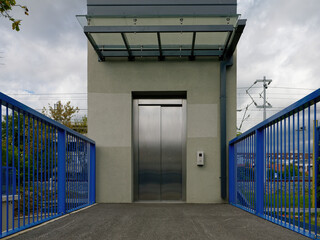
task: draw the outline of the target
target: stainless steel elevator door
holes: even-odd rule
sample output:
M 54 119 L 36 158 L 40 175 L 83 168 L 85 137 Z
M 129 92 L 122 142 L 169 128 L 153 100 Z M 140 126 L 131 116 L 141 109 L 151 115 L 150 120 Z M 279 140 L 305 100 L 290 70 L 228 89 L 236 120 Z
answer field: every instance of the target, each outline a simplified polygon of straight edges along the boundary
M 138 161 L 139 169 L 138 171 L 139 175 L 139 196 L 140 200 L 161 200 L 160 186 L 161 178 L 161 158 L 160 143 L 161 145 L 160 137 L 160 106 L 140 106 L 139 109 L 139 163 Z
M 183 200 L 183 155 L 185 141 L 184 138 L 185 134 L 183 120 L 183 111 L 182 104 L 156 104 L 145 104 L 144 100 L 137 107 L 137 124 L 138 129 L 136 132 L 137 149 L 138 153 L 136 154 L 135 165 L 138 171 L 135 171 L 136 177 L 136 195 L 135 200 Z
M 182 121 L 181 117 L 182 113 L 182 107 L 168 107 L 161 107 L 161 200 L 181 200 L 182 196 Z

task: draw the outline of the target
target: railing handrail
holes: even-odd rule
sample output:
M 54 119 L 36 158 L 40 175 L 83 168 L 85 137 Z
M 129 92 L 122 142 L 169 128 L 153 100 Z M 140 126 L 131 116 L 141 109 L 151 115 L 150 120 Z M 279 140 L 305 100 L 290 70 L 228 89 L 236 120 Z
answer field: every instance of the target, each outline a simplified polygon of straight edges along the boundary
M 297 112 L 308 107 L 308 106 L 320 101 L 320 88 L 310 94 L 296 102 L 272 116 L 260 123 L 230 141 L 229 140 L 229 144 L 233 144 L 243 139 L 249 135 L 254 133 L 255 131 L 260 129 L 277 121 L 277 120 L 281 120 L 283 117 L 287 117 L 292 115 Z
M 95 144 L 95 141 L 75 131 L 56 121 L 35 110 L 20 102 L 0 92 L 0 104 L 3 105 L 7 105 L 16 111 L 21 111 L 34 116 L 39 119 L 43 120 L 56 127 L 62 130 L 64 130 L 86 141 L 90 143 Z

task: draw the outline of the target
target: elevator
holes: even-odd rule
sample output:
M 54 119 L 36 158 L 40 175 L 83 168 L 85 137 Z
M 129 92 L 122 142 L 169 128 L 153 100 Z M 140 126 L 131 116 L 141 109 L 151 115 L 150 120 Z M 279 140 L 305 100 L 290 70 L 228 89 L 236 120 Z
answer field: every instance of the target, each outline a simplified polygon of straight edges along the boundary
M 133 126 L 134 130 L 133 134 L 134 146 L 134 201 L 185 201 L 185 158 L 186 136 L 186 99 L 135 99 L 133 102 Z

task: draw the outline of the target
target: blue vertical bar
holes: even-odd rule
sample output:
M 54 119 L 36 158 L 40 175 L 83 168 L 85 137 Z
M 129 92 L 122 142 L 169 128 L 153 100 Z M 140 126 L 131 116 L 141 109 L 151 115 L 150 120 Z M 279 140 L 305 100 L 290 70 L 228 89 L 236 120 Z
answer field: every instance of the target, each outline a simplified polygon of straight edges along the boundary
M 47 175 L 46 173 L 47 169 L 46 165 L 47 159 L 47 127 L 45 123 L 44 124 L 44 143 L 45 147 L 44 156 L 44 218 L 46 218 L 47 208 L 47 202 L 46 198 L 47 194 L 47 181 L 46 177 Z
M 30 127 L 31 129 L 30 122 L 30 115 L 28 115 L 28 224 L 30 224 L 30 159 L 31 161 L 30 155 L 31 150 L 30 135 Z
M 268 159 L 269 164 L 268 169 L 269 167 L 269 178 L 268 182 L 269 186 L 269 216 L 271 219 L 272 215 L 272 201 L 273 203 L 272 196 L 272 126 L 270 126 L 268 127 L 269 143 L 269 147 L 268 145 L 269 151 Z
M 59 130 L 55 129 L 56 137 L 56 152 L 55 150 L 56 154 L 55 164 L 56 174 L 55 187 L 56 197 L 55 195 L 56 203 L 56 215 L 58 212 L 58 131 Z M 66 160 L 67 162 L 67 159 Z
M 277 223 L 279 223 L 279 198 L 280 200 L 279 195 L 279 123 L 278 121 L 276 125 L 277 127 L 277 131 L 276 129 L 277 135 L 277 148 L 276 152 L 277 166 L 277 180 L 276 178 L 277 182 Z
M 255 173 L 254 168 L 254 157 L 255 159 L 254 152 L 254 145 L 255 135 L 252 135 L 250 144 L 251 148 L 251 167 L 250 165 L 251 172 L 250 170 L 251 174 L 251 184 L 252 194 L 251 192 L 252 200 L 252 205 L 254 209 L 256 208 L 255 199 L 255 182 L 254 171 Z
M 80 140 L 77 136 L 76 140 L 77 138 L 77 152 L 78 168 L 78 189 L 77 187 L 78 191 L 77 190 L 78 194 L 78 198 L 77 196 L 78 202 L 78 208 L 81 204 L 80 190 L 81 184 L 81 160 L 80 158 L 81 154 L 80 156 L 81 151 L 80 144 Z
M 56 189 L 56 181 L 57 177 L 56 160 L 56 152 L 57 154 L 56 147 L 56 142 L 57 144 L 56 136 L 57 132 L 56 134 L 56 129 L 54 129 L 54 140 L 53 138 L 54 144 L 54 157 L 53 162 L 54 162 L 53 164 L 54 168 L 53 166 L 53 171 L 54 177 L 53 175 L 54 182 L 53 180 L 54 186 L 53 190 L 54 196 L 54 214 L 58 213 L 57 212 L 57 207 L 56 200 L 57 202 Z
M 33 178 L 32 176 L 33 183 L 33 190 L 32 188 L 33 196 L 32 202 L 33 208 L 33 223 L 35 219 L 34 220 L 35 210 L 35 202 L 34 204 L 35 198 L 35 184 L 34 180 L 35 172 L 35 167 L 34 163 L 35 157 L 35 123 L 34 125 L 35 120 L 33 116 L 32 121 L 32 126 L 33 138 L 32 140 L 33 144 L 32 142 L 33 150 L 32 154 L 33 170 Z
M 300 129 L 300 114 L 298 111 L 298 120 L 297 118 L 298 123 L 298 127 L 297 132 L 298 138 L 297 142 L 298 148 L 298 228 L 300 228 L 300 131 L 299 133 Z
M 234 163 L 235 158 L 234 153 L 235 155 L 234 148 L 234 144 L 229 144 L 229 203 L 231 204 L 235 204 L 235 200 L 234 202 L 235 196 L 235 191 L 234 187 L 235 183 L 235 179 L 234 168 L 235 170 Z M 89 154 L 90 152 L 89 161 L 90 161 L 88 165 L 89 165 L 89 171 L 90 171 L 89 175 L 91 178 L 91 167 L 92 169 L 91 162 L 91 144 L 90 147 Z M 92 204 L 92 202 L 91 198 L 92 198 L 90 189 L 91 187 L 91 185 L 89 185 L 89 193 L 90 191 L 89 200 L 90 204 Z M 90 178 L 89 183 L 91 183 L 91 179 Z
M 295 189 L 295 180 L 296 182 L 295 175 L 295 163 L 296 157 L 295 150 L 296 152 L 295 145 L 295 115 L 293 115 L 292 130 L 293 150 L 292 148 L 293 156 L 293 201 L 292 199 L 293 205 L 292 207 L 293 211 L 292 219 L 293 223 L 293 227 L 295 227 L 296 223 L 295 218 L 295 194 L 296 196 Z
M 275 195 L 276 197 L 276 191 L 275 186 L 276 188 L 275 175 L 275 150 L 276 152 L 275 143 L 275 125 L 272 126 L 273 130 L 273 146 L 272 157 L 273 173 L 273 218 L 277 217 L 276 216 L 276 200 Z
M 25 155 L 26 157 L 25 152 L 26 147 L 25 140 L 25 121 L 26 121 L 25 117 L 25 113 L 23 113 L 23 226 L 25 226 Z
M 250 204 L 250 198 L 249 200 L 250 194 L 250 178 L 249 173 L 250 175 L 250 168 L 249 170 L 250 164 L 250 151 L 249 140 L 250 136 L 246 138 L 246 189 L 247 197 L 246 197 L 249 204 Z
M 72 153 L 73 149 L 72 136 L 69 134 L 68 133 L 69 139 L 69 152 L 70 164 L 70 168 L 69 177 L 70 175 L 69 182 L 70 186 L 69 203 L 69 209 L 67 210 L 71 210 L 73 207 L 73 194 L 74 196 L 73 189 L 73 173 L 74 169 L 73 152 Z
M 9 219 L 9 131 L 8 124 L 9 120 L 8 105 L 7 103 L 6 110 L 6 178 L 5 176 L 6 182 L 6 219 L 6 230 L 8 233 Z
M 14 109 L 12 109 L 12 229 L 14 229 L 14 207 L 15 197 L 14 199 L 15 194 L 14 190 L 15 188 L 14 183 L 15 185 L 15 179 L 16 177 L 14 169 L 15 169 L 14 148 L 14 137 L 15 133 L 14 132 L 15 128 L 14 127 L 14 120 L 15 122 L 14 115 Z
M 247 167 L 248 165 L 247 170 L 247 182 L 248 198 L 249 205 L 251 208 L 251 191 L 252 193 L 251 186 L 251 176 L 250 178 L 251 167 L 250 165 L 251 161 L 250 144 L 250 140 L 251 136 L 250 136 L 246 138 L 247 144 Z
M 80 181 L 79 176 L 79 164 L 80 166 L 79 161 L 80 163 L 79 156 L 78 141 L 78 137 L 75 137 L 76 141 L 76 163 L 77 168 L 76 175 L 77 179 L 76 184 L 77 182 L 76 189 L 76 207 L 80 206 L 79 205 L 79 179 Z
M 0 164 L 0 187 L 1 199 L 2 197 L 2 186 L 3 182 L 2 181 L 3 177 L 2 175 L 3 173 L 2 168 L 3 170 L 2 165 L 2 102 L 0 99 L 0 144 L 1 148 L 0 159 L 1 166 Z M 0 217 L 1 215 L 0 222 L 0 234 L 2 234 L 2 217 L 3 213 L 2 206 L 0 208 Z
M 70 192 L 69 197 L 69 212 L 73 207 L 73 194 L 74 196 L 73 189 L 73 165 L 74 163 L 73 158 L 73 154 L 72 150 L 73 150 L 72 136 L 69 134 L 68 133 L 69 140 L 68 145 L 69 143 L 69 150 L 68 155 L 70 163 L 69 181 Z
M 53 214 L 53 143 L 54 145 L 53 138 L 53 126 L 51 126 L 51 154 L 50 171 L 50 180 L 51 178 L 50 182 L 51 188 L 50 193 L 51 193 L 50 197 L 51 207 L 50 205 L 51 217 Z
M 308 183 L 308 201 L 309 219 L 309 234 L 311 231 L 311 188 L 310 184 L 311 180 L 310 177 L 311 173 L 310 168 L 311 148 L 310 144 L 311 140 L 310 131 L 311 126 L 310 121 L 311 116 L 310 115 L 310 106 L 308 106 L 308 178 L 309 176 Z
M 256 155 L 255 170 L 256 168 L 255 175 L 255 181 L 256 185 L 255 188 L 256 198 L 255 196 L 256 202 L 256 214 L 262 218 L 264 214 L 263 210 L 264 202 L 264 185 L 263 178 L 264 174 L 263 170 L 264 160 L 264 133 L 263 129 L 257 129 L 255 133 L 255 145 L 256 147 L 255 151 Z
M 68 168 L 70 168 L 69 163 L 70 159 L 69 150 L 69 134 L 67 134 L 66 137 L 66 144 L 67 152 L 66 157 L 67 155 L 66 162 L 67 163 L 66 170 L 66 203 L 67 211 L 69 211 L 70 207 L 70 186 L 69 175 L 70 177 L 69 173 L 70 169 Z
M 273 201 L 273 184 L 272 175 L 273 171 L 272 158 L 272 125 L 271 125 L 267 128 L 269 128 L 268 134 L 269 136 L 269 157 L 268 155 L 269 163 L 269 167 L 268 165 L 269 171 L 269 182 L 268 180 L 269 188 L 269 219 L 271 219 L 273 210 L 272 211 Z
M 291 144 L 291 140 L 290 136 L 291 130 L 291 126 L 290 115 L 288 118 L 288 150 L 289 158 L 288 156 L 289 162 L 289 180 L 288 185 L 289 193 L 288 191 L 289 207 L 289 226 L 290 228 L 291 220 L 291 147 L 290 149 Z M 293 165 L 293 170 L 294 168 L 294 163 Z
M 74 178 L 73 185 L 74 183 L 73 190 L 74 195 L 73 198 L 73 209 L 76 208 L 76 183 L 77 179 L 76 172 L 76 153 L 75 142 L 75 138 L 76 137 L 72 136 L 72 140 L 73 152 L 73 162 L 74 168 L 73 172 L 74 174 Z
M 71 176 L 72 191 L 70 192 L 72 193 L 71 196 L 71 208 L 69 209 L 73 209 L 74 207 L 74 197 L 75 193 L 74 182 L 75 177 L 74 176 L 75 169 L 74 152 L 74 142 L 73 137 L 74 136 L 70 135 L 71 158 L 72 167 Z
M 96 202 L 96 148 L 95 144 L 91 143 L 90 144 L 90 175 L 89 186 L 90 196 L 89 200 L 90 204 L 92 204 Z M 236 195 L 234 195 L 234 201 L 236 204 L 235 199 Z M 235 168 L 234 169 L 234 173 L 236 173 Z M 235 194 L 236 194 L 235 190 L 234 193 Z M 235 177 L 234 180 L 236 180 Z
M 251 185 L 251 134 L 248 138 L 247 136 L 247 145 L 248 161 L 248 189 L 249 194 L 248 198 L 250 206 L 250 207 L 254 207 L 252 206 L 251 197 L 252 192 Z M 252 210 L 254 210 L 253 208 Z
M 90 168 L 90 154 L 89 156 L 90 150 L 90 143 L 88 142 L 85 143 L 86 149 L 86 176 L 85 174 L 86 180 L 86 184 L 87 188 L 86 189 L 87 193 L 86 195 L 87 197 L 86 202 L 87 204 L 91 203 L 89 201 L 89 180 L 90 172 L 89 174 Z M 234 185 L 234 182 L 233 183 Z
M 41 218 L 40 217 L 41 221 L 43 217 L 43 123 L 42 121 L 40 122 L 41 126 L 41 138 L 40 142 L 41 146 L 41 153 L 40 157 L 41 161 L 40 163 L 41 173 L 40 180 L 41 196 L 41 208 L 40 206 Z
M 250 171 L 249 172 L 250 162 L 250 157 L 249 148 L 250 150 L 249 145 L 249 137 L 247 137 L 246 140 L 246 155 L 247 153 L 246 162 L 247 165 L 246 170 L 246 194 L 247 192 L 246 197 L 247 200 L 250 204 L 250 198 L 249 200 L 250 194 L 250 175 L 249 177 Z
M 297 142 L 298 158 L 298 194 L 297 192 L 298 196 L 298 228 L 300 228 L 300 131 L 300 115 L 298 111 L 297 126 Z
M 315 148 L 314 152 L 315 156 L 313 156 L 315 160 L 314 161 L 315 166 L 313 166 L 315 169 L 314 174 L 315 172 L 315 178 L 314 189 L 313 189 L 315 192 L 314 197 L 315 195 L 314 203 L 315 201 L 315 236 L 317 236 L 318 229 L 317 220 L 317 203 L 318 197 L 317 199 L 318 191 L 318 181 L 319 165 L 318 167 L 319 149 L 319 132 L 316 125 L 317 120 L 316 118 L 317 114 L 316 103 L 314 105 L 314 138 L 315 142 L 314 144 Z
M 51 139 L 50 128 L 51 127 L 48 123 L 48 135 L 47 142 L 48 146 L 47 161 L 47 170 L 46 168 L 47 174 L 47 184 L 48 190 L 46 198 L 47 198 L 47 213 L 49 218 L 50 216 L 50 166 L 51 150 L 50 137 Z
M 303 231 L 305 234 L 305 205 L 306 207 L 305 202 L 305 110 L 303 109 L 303 124 L 302 128 L 303 146 L 303 182 L 302 186 L 303 202 Z
M 51 130 L 50 132 L 51 127 L 48 123 L 48 135 L 47 142 L 48 146 L 47 161 L 47 185 L 48 189 L 47 196 L 47 214 L 49 218 L 50 216 L 50 168 L 51 150 L 51 140 L 50 142 L 51 136 Z
M 267 142 L 266 146 L 267 150 L 266 153 L 267 151 L 266 160 L 267 158 L 266 168 L 266 172 L 267 190 L 267 216 L 270 217 L 270 183 L 270 127 L 267 127 L 266 129 L 267 139 L 266 143 Z
M 287 173 L 287 166 L 286 162 L 287 158 L 287 126 L 286 121 L 287 119 L 285 117 L 284 122 L 284 169 L 285 177 L 284 175 L 285 188 L 285 192 L 284 197 L 285 197 L 284 201 L 285 205 L 284 207 L 285 211 L 285 223 L 287 226 L 287 178 L 288 180 Z
M 0 99 L 0 144 L 1 148 L 0 159 L 1 166 L 0 164 L 0 187 L 1 199 L 2 197 L 2 187 L 3 181 L 2 183 L 3 177 L 3 173 L 2 168 L 3 170 L 2 163 L 2 159 L 3 161 L 2 156 L 2 102 Z M 3 213 L 2 206 L 0 208 L 0 217 L 1 215 L 0 222 L 0 234 L 2 234 L 2 217 Z
M 58 212 L 58 161 L 57 163 L 58 159 L 58 131 L 59 130 L 55 129 L 56 142 L 55 146 L 56 148 L 55 155 L 56 153 L 55 157 L 56 157 L 55 161 L 56 177 L 55 183 L 55 187 L 56 197 L 55 195 L 56 203 L 56 215 Z M 67 162 L 67 159 L 66 160 Z
M 252 183 L 253 195 L 252 193 L 253 201 L 253 205 L 256 210 L 256 205 L 257 205 L 255 201 L 256 200 L 255 193 L 256 193 L 255 188 L 255 184 L 256 180 L 255 175 L 255 170 L 256 158 L 255 153 L 256 155 L 255 146 L 256 135 L 253 135 L 252 138 L 251 142 L 252 156 L 252 163 L 251 167 Z M 264 187 L 263 184 L 262 186 Z M 263 187 L 262 190 L 263 192 Z M 262 167 L 263 169 L 263 166 Z M 263 175 L 262 176 L 263 178 Z
M 36 169 L 37 169 L 36 178 L 37 186 L 36 185 L 37 192 L 36 190 L 37 194 L 37 221 L 39 221 L 39 119 L 37 119 L 37 135 L 36 133 L 37 137 L 37 164 Z
M 21 196 L 20 189 L 20 153 L 21 155 L 20 142 L 20 111 L 18 111 L 18 175 L 18 208 L 17 207 L 18 215 L 18 228 L 20 228 L 20 194 Z M 1 137 L 1 129 L 0 131 L 0 139 Z M 1 158 L 0 156 L 0 161 L 2 164 Z M 1 113 L 1 109 L 0 107 L 0 111 Z M 1 116 L 0 114 L 0 118 L 1 120 Z M 1 146 L 2 146 L 1 142 L 0 145 Z M 0 192 L 2 193 L 1 189 Z M 2 224 L 1 221 L 0 224 Z M 1 181 L 0 184 L 1 186 Z M 0 177 L 1 179 L 1 175 Z M 0 215 L 2 215 L 1 213 Z M 1 229 L 0 231 L 1 233 Z
M 83 166 L 82 169 L 82 176 L 83 184 L 81 186 L 83 187 L 81 188 L 84 193 L 85 191 L 83 190 L 85 190 L 84 188 L 85 184 L 87 181 L 85 174 L 87 173 L 87 169 L 84 169 L 85 166 L 88 167 L 88 164 L 85 164 L 88 158 L 87 151 L 87 142 L 86 142 L 82 140 L 83 155 L 84 155 L 82 166 Z M 83 204 L 87 204 L 89 203 L 88 199 L 89 201 L 89 197 L 88 193 L 86 198 L 84 194 L 82 196 L 83 201 L 82 199 Z
M 283 200 L 282 177 L 283 161 L 282 151 L 283 133 L 282 121 L 280 121 L 280 132 L 277 134 L 280 134 L 280 164 L 279 163 L 280 171 L 280 202 L 280 220 L 283 221 L 282 213 L 283 205 Z M 279 153 L 278 151 L 278 155 L 279 157 Z
M 237 204 L 238 204 L 237 197 L 237 192 L 239 191 L 238 186 L 238 179 L 239 175 L 237 169 L 239 157 L 238 153 L 239 147 L 240 149 L 239 143 L 234 143 L 234 151 L 235 155 L 234 168 L 235 175 L 234 190 L 235 194 L 234 203 Z M 89 169 L 89 179 L 88 177 L 89 185 L 89 203 L 91 203 L 91 197 L 92 199 L 91 192 L 91 179 L 92 175 L 91 170 L 92 170 L 91 159 L 91 143 L 89 146 L 89 165 L 88 163 Z
M 266 176 L 267 176 L 266 172 L 267 166 L 266 168 L 267 164 L 267 160 L 266 156 L 267 152 L 267 139 L 266 128 L 264 128 L 264 144 L 265 142 L 264 147 L 264 178 L 263 176 L 264 180 L 264 193 L 263 191 L 264 197 L 264 215 L 266 218 L 267 202 L 267 185 Z
M 62 129 L 58 129 L 58 213 L 63 214 L 67 213 L 66 212 L 65 200 L 66 198 L 66 188 L 65 190 L 66 177 L 65 173 L 66 173 L 65 163 L 66 159 L 66 131 Z
M 85 161 L 85 152 L 84 143 L 81 138 L 80 140 L 79 138 L 79 144 L 81 156 L 80 161 L 80 170 L 81 182 L 79 186 L 79 190 L 80 190 L 79 194 L 80 198 L 80 203 L 82 206 L 85 202 L 83 191 L 84 181 L 84 165 L 83 161 Z
M 287 226 L 287 182 L 288 178 L 287 163 L 287 120 L 285 117 L 284 122 L 284 138 L 283 142 L 284 144 L 283 148 L 284 152 L 284 169 L 285 173 L 284 178 L 284 213 L 284 221 Z

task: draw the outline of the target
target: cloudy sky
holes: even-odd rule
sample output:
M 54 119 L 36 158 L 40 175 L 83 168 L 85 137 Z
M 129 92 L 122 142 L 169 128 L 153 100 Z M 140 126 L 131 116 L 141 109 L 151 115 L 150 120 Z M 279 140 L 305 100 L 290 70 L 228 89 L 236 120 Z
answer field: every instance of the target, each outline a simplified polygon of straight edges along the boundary
M 18 8 L 12 13 L 22 20 L 21 31 L 17 33 L 11 30 L 11 24 L 5 19 L 0 17 L 0 91 L 11 96 L 36 109 L 40 109 L 48 103 L 52 104 L 60 99 L 64 101 L 71 100 L 73 105 L 79 106 L 82 115 L 86 113 L 87 105 L 86 101 L 87 83 L 87 44 L 85 36 L 75 17 L 76 14 L 86 14 L 86 0 L 40 0 L 19 1 L 29 7 L 30 16 L 24 16 Z M 251 86 L 256 79 L 261 79 L 265 76 L 272 81 L 267 91 L 268 102 L 274 107 L 268 110 L 267 116 L 270 116 L 320 87 L 319 67 L 320 51 L 320 31 L 317 30 L 320 25 L 320 0 L 267 0 L 238 0 L 238 11 L 244 18 L 248 19 L 246 27 L 238 46 L 238 111 L 238 125 L 239 127 L 246 106 L 251 103 L 251 99 L 246 95 L 245 90 Z M 262 120 L 262 111 L 251 105 L 248 111 L 249 118 L 243 123 L 242 132 Z M 262 90 L 262 84 L 255 84 L 250 92 L 258 104 L 263 104 L 259 94 Z

